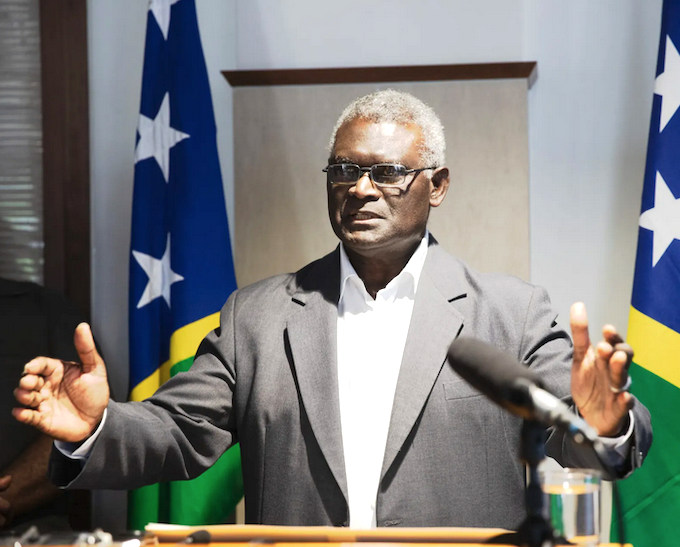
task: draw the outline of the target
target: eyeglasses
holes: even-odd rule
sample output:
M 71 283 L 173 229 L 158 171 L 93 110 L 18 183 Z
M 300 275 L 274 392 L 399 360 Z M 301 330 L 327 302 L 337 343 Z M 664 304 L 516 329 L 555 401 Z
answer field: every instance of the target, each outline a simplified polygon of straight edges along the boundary
M 391 163 L 385 163 L 375 164 L 369 167 L 360 167 L 359 165 L 346 163 L 340 163 L 338 164 L 331 164 L 324 168 L 323 172 L 327 173 L 327 180 L 329 184 L 342 185 L 354 185 L 365 173 L 369 173 L 372 181 L 378 186 L 395 186 L 403 183 L 406 179 L 407 175 L 430 169 L 435 169 L 435 167 L 422 168 L 416 169 L 408 169 L 403 165 Z

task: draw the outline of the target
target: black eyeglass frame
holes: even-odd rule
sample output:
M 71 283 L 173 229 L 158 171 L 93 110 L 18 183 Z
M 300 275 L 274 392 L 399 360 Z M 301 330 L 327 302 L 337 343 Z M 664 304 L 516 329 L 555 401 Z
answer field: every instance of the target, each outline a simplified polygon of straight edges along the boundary
M 368 173 L 371 181 L 379 187 L 394 187 L 403 184 L 409 174 L 415 173 L 414 180 L 419 172 L 431 169 L 435 169 L 438 167 L 432 167 L 411 169 L 407 169 L 404 165 L 395 163 L 381 163 L 375 164 L 369 167 L 362 167 L 356 164 L 346 163 L 337 163 L 328 165 L 321 171 L 327 173 L 327 183 L 334 185 L 353 186 L 358 182 L 365 173 Z M 344 182 L 336 182 L 328 180 L 329 167 L 340 166 L 356 167 L 360 173 L 356 180 Z M 379 182 L 375 180 L 374 173 L 374 169 L 382 166 L 392 166 L 396 168 L 400 168 L 404 170 L 402 179 L 398 182 Z

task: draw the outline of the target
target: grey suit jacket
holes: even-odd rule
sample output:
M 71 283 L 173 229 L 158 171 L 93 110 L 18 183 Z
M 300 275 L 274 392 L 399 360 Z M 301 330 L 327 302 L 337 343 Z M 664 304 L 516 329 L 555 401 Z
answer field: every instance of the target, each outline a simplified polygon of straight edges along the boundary
M 273 277 L 233 293 L 221 312 L 221 326 L 203 341 L 191 370 L 170 380 L 150 399 L 141 403 L 109 404 L 106 424 L 84 469 L 56 454 L 52 462 L 52 476 L 56 483 L 76 488 L 131 488 L 155 482 L 191 478 L 205 471 L 233 442 L 241 442 L 247 523 L 318 525 L 348 525 L 347 489 L 343 457 L 336 368 L 336 327 L 339 292 L 339 254 L 337 250 L 296 273 Z M 571 352 L 569 336 L 558 328 L 545 291 L 508 276 L 477 273 L 447 253 L 432 240 L 419 284 L 397 385 L 377 501 L 378 526 L 517 526 L 523 517 L 524 470 L 518 459 L 520 421 L 490 402 L 462 380 L 446 362 L 447 349 L 454 338 L 463 333 L 494 344 L 534 369 L 557 396 L 568 396 Z M 593 454 L 574 448 L 568 439 L 554 433 L 548 445 L 551 455 L 566 465 L 598 466 Z M 637 405 L 635 440 L 629 466 L 638 466 L 651 441 L 649 416 L 642 405 Z

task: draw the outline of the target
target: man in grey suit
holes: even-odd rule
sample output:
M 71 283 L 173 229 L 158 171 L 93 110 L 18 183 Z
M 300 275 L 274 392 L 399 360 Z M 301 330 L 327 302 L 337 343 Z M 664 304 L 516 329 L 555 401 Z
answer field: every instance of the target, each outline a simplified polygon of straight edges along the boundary
M 15 398 L 26 408 L 15 409 L 14 416 L 61 441 L 53 455 L 51 477 L 58 485 L 81 488 L 133 488 L 154 482 L 191 478 L 203 472 L 235 441 L 241 444 L 248 523 L 371 526 L 481 526 L 516 527 L 523 518 L 524 471 L 517 458 L 520 422 L 469 387 L 445 362 L 449 343 L 460 334 L 471 335 L 503 349 L 533 369 L 556 395 L 570 399 L 586 421 L 605 439 L 609 452 L 605 467 L 594 455 L 555 431 L 547 444 L 549 453 L 564 465 L 612 468 L 619 478 L 641 464 L 652 440 L 649 413 L 627 393 L 627 371 L 631 353 L 612 326 L 603 328 L 603 341 L 593 348 L 589 340 L 585 309 L 579 303 L 572 308 L 573 352 L 569 336 L 557 325 L 545 291 L 512 277 L 478 273 L 441 249 L 426 228 L 430 208 L 441 204 L 449 188 L 449 171 L 444 165 L 444 132 L 434 111 L 410 95 L 387 90 L 358 99 L 343 112 L 333 133 L 327 176 L 329 218 L 341 245 L 333 252 L 297 272 L 264 280 L 234 293 L 222 309 L 220 327 L 203 340 L 191 370 L 170 380 L 147 402 L 119 404 L 109 401 L 104 364 L 95 351 L 88 326 L 79 326 L 74 337 L 83 367 L 41 357 L 28 363 Z

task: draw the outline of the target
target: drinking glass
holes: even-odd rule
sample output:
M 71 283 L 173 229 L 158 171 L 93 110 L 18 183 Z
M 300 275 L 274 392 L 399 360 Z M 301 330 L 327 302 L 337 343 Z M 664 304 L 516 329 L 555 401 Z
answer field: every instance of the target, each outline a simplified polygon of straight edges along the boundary
M 560 468 L 544 470 L 540 474 L 543 491 L 545 495 L 546 516 L 552 524 L 556 536 L 560 536 L 577 545 L 590 547 L 597 546 L 599 542 L 601 474 L 597 470 Z

